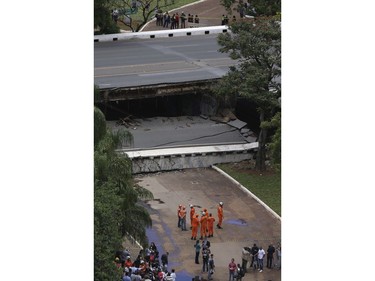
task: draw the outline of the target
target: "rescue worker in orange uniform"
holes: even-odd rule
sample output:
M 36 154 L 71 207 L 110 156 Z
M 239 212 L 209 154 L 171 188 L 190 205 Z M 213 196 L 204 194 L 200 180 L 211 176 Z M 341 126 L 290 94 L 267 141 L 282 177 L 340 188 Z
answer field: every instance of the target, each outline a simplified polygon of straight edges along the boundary
M 192 229 L 193 220 L 195 212 L 195 209 L 193 205 L 191 203 L 190 205 L 190 225 L 191 225 L 190 229 Z
M 222 226 L 223 216 L 224 218 L 223 213 L 223 202 L 220 202 L 218 208 L 217 207 L 218 214 L 218 218 L 219 220 L 217 226 L 220 229 L 222 229 Z
M 180 211 L 179 213 L 180 223 L 181 229 L 182 231 L 186 231 L 187 230 L 186 227 L 186 210 L 185 206 L 183 206 Z
M 205 212 L 202 212 L 202 213 L 200 221 L 201 229 L 200 227 L 201 235 L 200 239 L 202 239 L 206 237 L 207 235 L 207 217 Z
M 210 213 L 208 218 L 207 221 L 208 233 L 208 237 L 213 237 L 214 225 L 215 219 L 212 215 L 212 213 Z
M 182 210 L 182 205 L 179 205 L 177 210 L 178 224 L 178 228 L 182 227 L 181 226 L 180 213 L 181 208 Z
M 196 240 L 197 234 L 198 234 L 199 222 L 200 224 L 199 219 L 199 215 L 197 214 L 196 213 L 194 218 L 193 216 L 192 223 L 192 235 L 191 240 Z

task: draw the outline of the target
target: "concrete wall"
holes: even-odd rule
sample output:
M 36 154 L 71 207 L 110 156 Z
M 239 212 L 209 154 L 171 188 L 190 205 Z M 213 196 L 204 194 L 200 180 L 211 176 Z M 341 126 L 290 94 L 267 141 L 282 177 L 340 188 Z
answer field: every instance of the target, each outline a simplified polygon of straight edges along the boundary
M 138 32 L 120 33 L 116 34 L 98 35 L 94 36 L 94 42 L 103 42 L 123 40 L 127 40 L 136 38 L 141 39 L 160 38 L 175 37 L 188 36 L 213 34 L 224 33 L 229 31 L 227 26 L 211 26 L 209 27 L 188 28 L 182 29 L 160 30 L 156 31 Z

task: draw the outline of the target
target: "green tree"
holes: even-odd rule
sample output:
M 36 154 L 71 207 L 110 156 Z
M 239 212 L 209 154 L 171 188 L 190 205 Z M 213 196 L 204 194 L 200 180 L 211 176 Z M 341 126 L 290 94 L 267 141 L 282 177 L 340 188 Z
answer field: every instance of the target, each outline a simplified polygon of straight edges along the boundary
M 146 228 L 151 226 L 152 222 L 148 212 L 139 203 L 140 198 L 152 199 L 152 195 L 149 191 L 134 184 L 131 171 L 131 160 L 127 157 L 118 153 L 116 149 L 120 147 L 126 142 L 132 142 L 132 136 L 128 131 L 120 129 L 114 133 L 107 128 L 105 116 L 98 108 L 94 107 L 94 206 L 94 279 L 99 281 L 106 280 L 115 280 L 120 274 L 113 263 L 115 251 L 121 248 L 122 241 L 124 236 L 130 235 L 138 241 L 145 247 L 148 243 L 146 233 Z
M 221 47 L 219 51 L 228 53 L 232 59 L 238 60 L 239 64 L 231 68 L 227 75 L 222 78 L 216 90 L 216 93 L 223 96 L 230 95 L 238 95 L 247 98 L 257 105 L 261 125 L 265 121 L 269 121 L 280 108 L 279 99 L 281 92 L 280 78 L 281 74 L 281 30 L 280 23 L 273 19 L 261 18 L 254 22 L 240 22 L 230 25 L 231 32 L 220 34 L 217 39 Z M 266 143 L 269 137 L 268 134 L 269 128 L 262 125 L 258 138 L 259 146 L 256 159 L 256 168 L 259 170 L 265 170 L 266 150 Z
M 270 129 L 274 129 L 276 131 L 273 135 L 269 144 L 269 150 L 271 159 L 274 166 L 277 170 L 281 170 L 281 112 L 277 112 L 272 118 L 270 121 L 264 121 L 261 125 L 262 128 Z
M 117 25 L 116 24 L 112 19 L 112 14 L 113 0 L 94 0 L 94 28 L 98 29 L 97 33 L 102 34 L 106 34 L 119 33 L 120 31 Z
M 156 10 L 162 13 L 163 9 L 175 3 L 171 0 L 170 1 L 164 0 L 137 0 L 139 1 L 131 0 L 119 0 L 115 3 L 117 3 L 117 7 L 121 10 L 126 10 L 128 11 L 132 9 L 137 9 L 140 20 L 138 21 L 131 20 L 132 16 L 125 16 L 123 15 L 118 18 L 122 23 L 130 28 L 133 32 L 137 32 L 149 21 L 155 16 L 155 12 Z
M 250 15 L 255 17 L 264 16 L 274 16 L 281 13 L 281 0 L 251 0 L 249 6 L 245 10 L 247 15 Z M 225 7 L 227 11 L 231 11 L 233 5 L 237 3 L 237 10 L 239 11 L 240 8 L 245 8 L 245 2 L 248 0 L 241 0 L 237 2 L 236 0 L 220 0 L 221 4 Z

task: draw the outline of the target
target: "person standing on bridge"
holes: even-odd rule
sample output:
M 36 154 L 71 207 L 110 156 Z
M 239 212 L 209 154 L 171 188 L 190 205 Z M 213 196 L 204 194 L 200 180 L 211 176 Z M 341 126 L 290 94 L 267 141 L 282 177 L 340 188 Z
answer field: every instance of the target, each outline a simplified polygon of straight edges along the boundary
M 180 16 L 181 20 L 181 28 L 186 28 L 185 24 L 186 18 L 186 16 L 182 10 L 181 17 Z
M 220 202 L 217 210 L 218 212 L 218 218 L 219 220 L 217 226 L 220 229 L 222 229 L 222 226 L 223 216 L 224 218 L 223 213 L 223 202 Z

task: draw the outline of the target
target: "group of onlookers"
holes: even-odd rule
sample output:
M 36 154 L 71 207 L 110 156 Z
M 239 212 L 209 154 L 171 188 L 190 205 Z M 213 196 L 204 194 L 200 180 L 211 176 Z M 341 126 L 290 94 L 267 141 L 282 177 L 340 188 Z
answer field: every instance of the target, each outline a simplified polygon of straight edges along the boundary
M 169 14 L 169 12 L 162 13 L 162 11 L 158 11 L 155 16 L 156 18 L 156 24 L 157 26 L 161 26 L 165 28 L 175 29 L 182 28 L 186 28 L 186 22 L 191 23 L 199 24 L 199 19 L 198 15 L 193 16 L 195 15 L 189 14 L 186 17 L 186 14 L 182 11 L 180 16 L 178 12 L 171 14 Z
M 168 258 L 169 252 L 162 254 L 159 261 L 159 252 L 154 242 L 151 242 L 150 246 L 146 249 L 140 251 L 136 259 L 132 260 L 129 250 L 118 251 L 115 256 L 115 264 L 117 269 L 119 273 L 120 280 L 125 281 L 176 281 L 176 274 L 174 269 L 168 272 Z
M 250 262 L 250 268 L 257 269 L 261 272 L 263 271 L 263 261 L 266 257 L 266 267 L 270 269 L 274 267 L 281 270 L 281 246 L 279 242 L 276 248 L 271 243 L 268 248 L 266 252 L 260 245 L 259 247 L 254 243 L 252 247 L 244 247 L 242 251 L 242 268 L 246 273 L 247 267 L 247 263 Z M 273 261 L 276 255 L 276 262 Z

